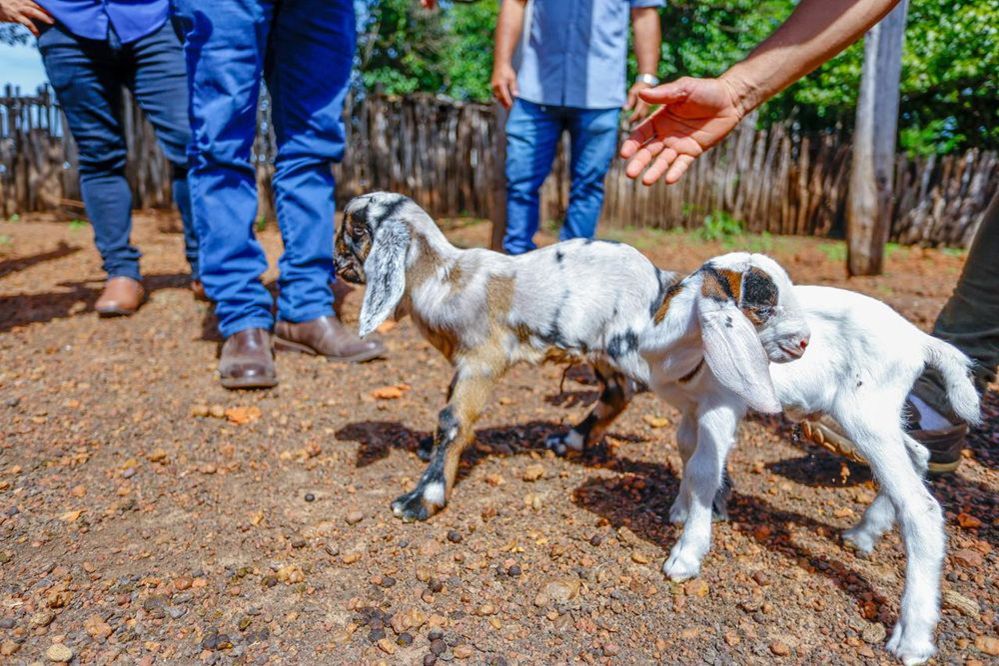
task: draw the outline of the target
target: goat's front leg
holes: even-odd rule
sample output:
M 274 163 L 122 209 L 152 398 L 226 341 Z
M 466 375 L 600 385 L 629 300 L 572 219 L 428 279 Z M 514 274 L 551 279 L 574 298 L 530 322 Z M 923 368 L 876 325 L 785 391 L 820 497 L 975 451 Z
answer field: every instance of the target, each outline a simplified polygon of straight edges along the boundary
M 396 499 L 392 504 L 394 514 L 405 521 L 426 520 L 445 506 L 454 485 L 462 452 L 474 438 L 474 424 L 486 403 L 501 372 L 488 365 L 476 366 L 465 365 L 458 370 L 453 381 L 448 404 L 439 414 L 434 447 L 430 455 L 430 461 L 415 488 Z
M 706 400 L 698 410 L 696 449 L 686 463 L 681 488 L 687 508 L 687 515 L 682 535 L 672 549 L 669 557 L 663 567 L 663 572 L 673 580 L 683 580 L 699 575 L 701 561 L 710 548 L 712 520 L 712 506 L 717 493 L 721 487 L 728 452 L 733 443 L 737 426 L 742 416 L 740 410 L 724 403 L 716 404 Z
M 599 443 L 610 426 L 625 409 L 636 392 L 632 382 L 623 374 L 603 365 L 598 365 L 593 369 L 603 389 L 596 405 L 582 421 L 567 432 L 550 435 L 546 439 L 546 446 L 560 456 L 566 455 L 570 450 L 579 451 L 587 451 Z

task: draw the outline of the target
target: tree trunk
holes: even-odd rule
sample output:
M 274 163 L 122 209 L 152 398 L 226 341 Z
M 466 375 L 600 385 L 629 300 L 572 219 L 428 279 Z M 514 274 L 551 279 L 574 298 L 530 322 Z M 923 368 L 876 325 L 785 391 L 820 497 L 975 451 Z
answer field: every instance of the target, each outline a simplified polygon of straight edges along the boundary
M 884 246 L 889 236 L 893 201 L 892 189 L 898 113 L 901 60 L 908 1 L 902 0 L 883 20 L 869 31 L 865 38 L 865 55 L 856 116 L 847 218 L 848 270 L 850 275 L 877 275 L 883 271 Z

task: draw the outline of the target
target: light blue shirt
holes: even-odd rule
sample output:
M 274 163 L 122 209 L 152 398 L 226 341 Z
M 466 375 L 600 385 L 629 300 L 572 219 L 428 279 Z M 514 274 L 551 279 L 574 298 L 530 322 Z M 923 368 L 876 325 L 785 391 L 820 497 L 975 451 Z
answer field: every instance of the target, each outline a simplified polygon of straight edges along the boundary
M 518 96 L 527 101 L 545 105 L 593 109 L 621 108 L 626 100 L 626 67 L 631 8 L 663 6 L 665 0 L 534 0 L 528 37 L 522 45 L 520 65 L 518 71 Z

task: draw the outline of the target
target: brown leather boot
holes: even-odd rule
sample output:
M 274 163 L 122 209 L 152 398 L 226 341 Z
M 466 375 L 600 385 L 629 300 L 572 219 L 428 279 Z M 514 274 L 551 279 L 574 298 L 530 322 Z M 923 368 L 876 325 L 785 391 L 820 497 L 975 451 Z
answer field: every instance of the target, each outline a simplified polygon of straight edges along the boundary
M 111 278 L 107 281 L 101 294 L 95 304 L 95 309 L 101 317 L 126 316 L 134 314 L 144 301 L 145 295 L 144 288 L 140 282 L 130 277 L 119 276 Z
M 269 388 L 278 384 L 270 335 L 266 330 L 258 328 L 249 328 L 238 332 L 227 338 L 222 347 L 219 365 L 220 380 L 223 387 L 230 389 Z
M 321 355 L 331 359 L 349 362 L 362 362 L 385 356 L 386 350 L 383 342 L 375 336 L 362 339 L 343 325 L 334 314 L 298 324 L 279 320 L 275 327 L 275 345 L 276 349 L 295 351 L 315 355 Z

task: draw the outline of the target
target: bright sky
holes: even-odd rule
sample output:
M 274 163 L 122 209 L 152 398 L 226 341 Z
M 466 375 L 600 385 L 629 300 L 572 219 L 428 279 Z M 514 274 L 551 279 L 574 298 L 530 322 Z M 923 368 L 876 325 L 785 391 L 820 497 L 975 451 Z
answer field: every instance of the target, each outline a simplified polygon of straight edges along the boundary
M 0 43 L 0 92 L 7 83 L 20 86 L 22 94 L 29 94 L 34 93 L 38 86 L 47 81 L 40 55 L 34 44 L 12 46 Z

